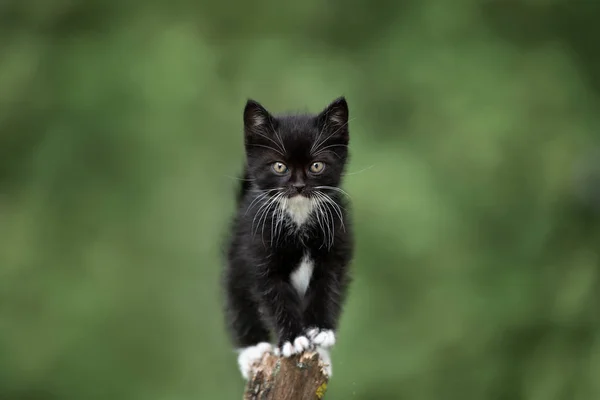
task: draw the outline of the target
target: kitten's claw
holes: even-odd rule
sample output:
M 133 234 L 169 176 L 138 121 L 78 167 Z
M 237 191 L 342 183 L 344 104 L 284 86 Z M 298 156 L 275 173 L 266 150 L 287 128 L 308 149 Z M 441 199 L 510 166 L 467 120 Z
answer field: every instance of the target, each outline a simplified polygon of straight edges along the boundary
M 296 353 L 301 353 L 306 350 L 310 349 L 310 341 L 304 336 L 298 336 L 294 341 L 294 347 L 296 351 Z
M 262 342 L 254 346 L 250 346 L 239 350 L 238 363 L 240 371 L 244 379 L 247 380 L 249 379 L 252 373 L 253 367 L 260 361 L 264 354 L 272 351 L 272 347 L 270 343 Z
M 307 331 L 307 337 L 312 341 L 314 338 L 320 331 L 318 328 L 312 328 Z
M 310 339 L 312 344 L 319 347 L 328 348 L 332 347 L 335 343 L 335 334 L 333 330 L 313 328 L 308 331 L 307 334 Z
M 284 357 L 290 357 L 295 354 L 299 354 L 310 348 L 311 346 L 310 340 L 304 336 L 299 336 L 294 339 L 293 343 L 288 341 L 284 343 L 281 347 L 275 350 L 275 355 L 280 355 Z

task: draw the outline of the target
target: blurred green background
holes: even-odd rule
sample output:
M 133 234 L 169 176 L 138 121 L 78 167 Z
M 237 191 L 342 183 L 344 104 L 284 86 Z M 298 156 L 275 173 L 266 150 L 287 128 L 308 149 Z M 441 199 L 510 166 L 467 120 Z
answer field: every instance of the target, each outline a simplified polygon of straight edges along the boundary
M 240 399 L 244 386 L 223 323 L 219 285 L 221 244 L 234 208 L 234 196 L 243 162 L 242 110 L 248 96 L 257 99 L 273 112 L 292 110 L 317 112 L 342 93 L 351 107 L 351 161 L 345 187 L 352 197 L 357 239 L 353 286 L 333 353 L 334 373 L 326 399 L 523 399 L 600 399 L 600 48 L 600 2 L 594 0 L 450 1 L 446 0 L 374 1 L 369 0 L 213 2 L 182 0 L 3 0 L 0 4 L 0 399 L 46 400 L 97 399 L 133 400 Z

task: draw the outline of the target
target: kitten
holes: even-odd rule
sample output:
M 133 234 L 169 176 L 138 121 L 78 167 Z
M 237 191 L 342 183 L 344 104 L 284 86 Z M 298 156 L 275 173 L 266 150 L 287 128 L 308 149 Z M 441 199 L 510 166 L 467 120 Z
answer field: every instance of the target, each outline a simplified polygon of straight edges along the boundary
M 256 101 L 248 100 L 244 112 L 246 164 L 238 198 L 238 210 L 232 224 L 225 271 L 226 317 L 235 344 L 239 349 L 238 363 L 244 379 L 249 378 L 253 364 L 269 351 L 285 357 L 311 349 L 319 352 L 324 362 L 329 365 L 326 372 L 331 375 L 331 363 L 327 349 L 333 346 L 338 322 L 350 280 L 348 271 L 353 252 L 353 239 L 344 191 L 339 188 L 348 159 L 349 130 L 347 101 L 341 96 L 317 115 L 288 115 L 275 117 Z M 276 347 L 270 345 L 271 333 L 276 335 Z

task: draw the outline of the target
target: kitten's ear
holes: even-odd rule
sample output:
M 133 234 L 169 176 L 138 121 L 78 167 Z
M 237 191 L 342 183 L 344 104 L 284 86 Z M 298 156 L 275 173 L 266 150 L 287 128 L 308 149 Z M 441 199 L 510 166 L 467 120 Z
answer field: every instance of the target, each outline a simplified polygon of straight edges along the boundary
M 254 100 L 248 98 L 244 111 L 244 127 L 247 132 L 253 132 L 263 130 L 267 126 L 268 126 L 272 118 L 270 114 L 261 104 Z
M 319 120 L 322 125 L 338 131 L 341 136 L 348 137 L 348 125 L 349 109 L 346 100 L 343 96 L 336 99 L 323 110 L 319 115 Z

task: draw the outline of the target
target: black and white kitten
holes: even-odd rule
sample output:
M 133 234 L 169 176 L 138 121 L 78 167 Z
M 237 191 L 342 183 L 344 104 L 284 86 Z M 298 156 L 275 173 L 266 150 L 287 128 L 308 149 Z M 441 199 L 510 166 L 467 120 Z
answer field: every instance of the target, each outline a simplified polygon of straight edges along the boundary
M 331 372 L 331 362 L 327 349 L 335 344 L 335 334 L 350 279 L 348 271 L 353 252 L 353 238 L 343 190 L 339 188 L 348 158 L 349 131 L 347 101 L 341 96 L 318 115 L 299 115 L 273 116 L 257 102 L 249 99 L 244 110 L 246 165 L 238 199 L 238 210 L 231 229 L 225 274 L 227 320 L 236 346 L 239 350 L 238 363 L 243 376 L 248 380 L 253 364 L 269 351 L 285 357 L 311 349 L 318 351 Z M 271 333 L 276 335 L 276 346 L 270 345 Z

